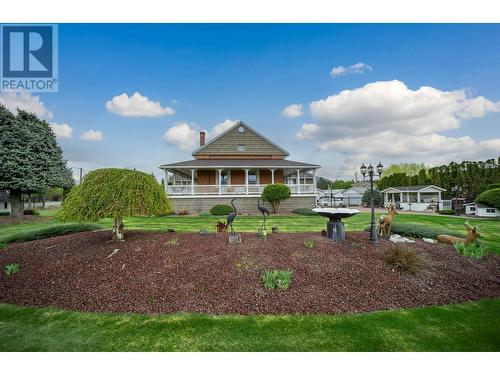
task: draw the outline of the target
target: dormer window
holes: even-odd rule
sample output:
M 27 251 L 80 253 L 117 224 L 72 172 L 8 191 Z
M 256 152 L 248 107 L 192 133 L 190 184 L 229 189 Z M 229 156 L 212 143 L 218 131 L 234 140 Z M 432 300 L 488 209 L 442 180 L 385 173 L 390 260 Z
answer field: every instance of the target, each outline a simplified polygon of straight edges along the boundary
M 237 151 L 240 152 L 244 152 L 246 149 L 245 145 L 237 145 Z

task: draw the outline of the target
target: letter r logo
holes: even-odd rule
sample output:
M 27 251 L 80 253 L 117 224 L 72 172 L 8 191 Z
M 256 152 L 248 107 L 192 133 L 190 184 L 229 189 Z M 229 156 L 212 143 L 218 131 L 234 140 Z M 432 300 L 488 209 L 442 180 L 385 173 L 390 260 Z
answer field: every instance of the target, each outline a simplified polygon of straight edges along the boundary
M 19 25 L 12 26 L 4 25 L 2 28 L 2 77 L 28 78 L 27 77 L 37 78 L 52 77 L 53 73 L 54 52 L 53 37 L 53 26 L 36 25 L 17 26 Z

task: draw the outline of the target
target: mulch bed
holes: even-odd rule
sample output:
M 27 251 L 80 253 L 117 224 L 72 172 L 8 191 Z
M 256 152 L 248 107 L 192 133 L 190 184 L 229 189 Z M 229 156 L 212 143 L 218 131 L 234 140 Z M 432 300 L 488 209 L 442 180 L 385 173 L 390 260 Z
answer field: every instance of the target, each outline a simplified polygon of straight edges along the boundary
M 426 269 L 414 276 L 393 269 L 382 261 L 369 241 L 367 233 L 349 232 L 343 245 L 334 244 L 315 233 L 274 234 L 262 242 L 255 233 L 242 233 L 242 244 L 229 245 L 226 233 L 202 237 L 198 234 L 128 232 L 124 243 L 107 242 L 110 237 L 109 231 L 74 234 L 19 244 L 12 244 L 0 252 L 0 266 L 19 262 L 20 272 L 10 276 L 0 275 L 0 301 L 19 305 L 50 306 L 73 310 L 153 313 L 192 312 L 220 314 L 231 313 L 245 314 L 264 313 L 336 313 L 359 312 L 440 304 L 448 304 L 500 296 L 500 256 L 489 255 L 478 261 L 460 256 L 451 246 L 429 244 L 419 241 L 411 246 L 426 254 L 428 261 Z M 291 269 L 294 274 L 289 290 L 270 290 L 262 288 L 260 276 L 263 269 Z M 305 238 L 314 239 L 314 249 L 306 249 L 303 244 Z M 115 255 L 108 257 L 116 249 L 120 249 Z M 389 245 L 384 240 L 380 246 Z

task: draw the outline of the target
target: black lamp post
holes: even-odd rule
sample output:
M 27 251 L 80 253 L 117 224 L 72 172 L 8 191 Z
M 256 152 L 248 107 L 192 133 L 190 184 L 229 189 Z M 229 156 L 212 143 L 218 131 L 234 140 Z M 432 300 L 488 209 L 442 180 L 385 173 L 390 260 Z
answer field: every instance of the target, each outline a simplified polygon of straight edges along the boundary
M 370 187 L 371 197 L 370 202 L 371 212 L 370 235 L 370 239 L 373 243 L 378 244 L 379 242 L 377 236 L 376 226 L 375 222 L 374 199 L 374 190 L 373 188 L 374 176 L 381 176 L 383 172 L 383 165 L 379 162 L 375 169 L 370 163 L 368 167 L 366 167 L 363 162 L 360 169 L 364 181 L 367 174 L 370 180 Z

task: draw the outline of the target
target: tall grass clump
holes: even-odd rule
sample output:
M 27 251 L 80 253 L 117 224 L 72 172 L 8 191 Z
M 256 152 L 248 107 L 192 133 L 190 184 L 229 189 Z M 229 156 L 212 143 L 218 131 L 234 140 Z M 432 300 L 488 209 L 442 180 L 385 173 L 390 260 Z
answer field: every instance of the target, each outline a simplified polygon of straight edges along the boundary
M 292 270 L 273 270 L 271 271 L 263 271 L 261 275 L 262 280 L 264 288 L 269 289 L 288 289 L 291 282 L 292 276 Z
M 385 246 L 378 250 L 380 257 L 389 265 L 394 268 L 411 274 L 415 274 L 422 270 L 426 263 L 426 258 L 420 253 L 404 244 L 398 243 L 386 246 Z
M 476 259 L 479 259 L 485 256 L 488 252 L 488 251 L 485 245 L 481 244 L 472 243 L 468 245 L 466 245 L 463 243 L 455 243 L 454 246 L 455 250 L 462 255 L 468 257 Z

